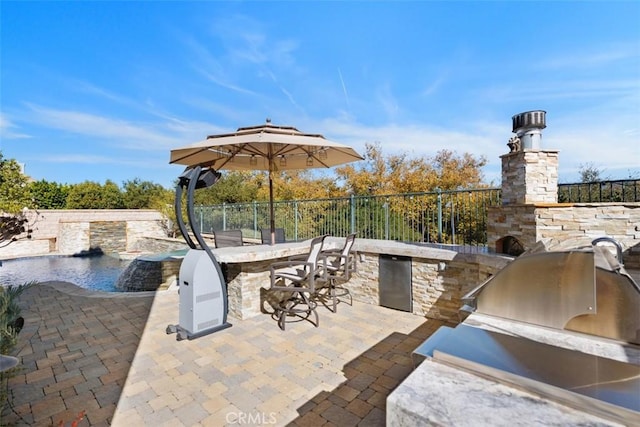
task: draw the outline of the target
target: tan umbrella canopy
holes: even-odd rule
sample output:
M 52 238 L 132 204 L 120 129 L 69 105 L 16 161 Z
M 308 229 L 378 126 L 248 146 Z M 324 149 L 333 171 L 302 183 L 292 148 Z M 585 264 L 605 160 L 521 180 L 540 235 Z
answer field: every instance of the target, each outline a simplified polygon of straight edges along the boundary
M 171 150 L 170 163 L 191 166 L 211 167 L 216 170 L 265 170 L 269 172 L 269 182 L 271 243 L 274 244 L 275 236 L 275 227 L 273 199 L 272 173 L 276 171 L 318 168 L 326 168 L 364 159 L 349 146 L 328 140 L 318 134 L 305 134 L 293 127 L 279 126 L 272 125 L 268 119 L 265 125 L 238 128 L 234 133 L 210 135 L 203 141 L 184 147 Z

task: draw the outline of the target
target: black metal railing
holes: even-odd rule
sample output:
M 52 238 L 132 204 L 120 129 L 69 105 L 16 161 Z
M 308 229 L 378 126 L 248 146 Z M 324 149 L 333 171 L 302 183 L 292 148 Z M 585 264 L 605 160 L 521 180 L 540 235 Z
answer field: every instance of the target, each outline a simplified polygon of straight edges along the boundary
M 354 231 L 361 238 L 379 239 L 412 242 L 424 242 L 483 246 L 486 242 L 487 207 L 500 205 L 500 190 L 495 188 L 486 189 L 430 192 L 380 196 L 355 196 L 340 198 L 274 202 L 275 221 L 276 227 L 285 229 L 286 240 L 304 240 L 323 233 L 342 237 Z M 213 206 L 195 206 L 196 218 L 200 232 L 211 233 L 215 230 L 242 229 L 245 237 L 260 239 L 261 229 L 269 227 L 269 207 L 267 202 L 251 202 L 249 203 L 225 204 Z
M 558 189 L 558 203 L 591 203 L 614 202 L 636 202 L 640 201 L 640 180 L 634 179 L 620 180 L 582 183 L 566 184 L 559 184 Z
M 355 231 L 359 238 L 381 239 L 408 242 L 422 242 L 474 246 L 485 246 L 487 241 L 487 214 L 489 206 L 501 206 L 501 190 L 497 188 L 445 191 L 377 196 L 356 196 L 336 198 L 274 202 L 275 220 L 276 227 L 285 229 L 286 240 L 305 240 L 321 234 L 344 236 Z M 269 228 L 269 210 L 268 201 L 195 207 L 197 225 L 202 233 L 211 233 L 215 230 L 242 229 L 245 237 L 261 239 L 261 228 Z M 564 184 L 558 185 L 558 203 L 640 202 L 640 180 L 617 180 L 594 183 Z

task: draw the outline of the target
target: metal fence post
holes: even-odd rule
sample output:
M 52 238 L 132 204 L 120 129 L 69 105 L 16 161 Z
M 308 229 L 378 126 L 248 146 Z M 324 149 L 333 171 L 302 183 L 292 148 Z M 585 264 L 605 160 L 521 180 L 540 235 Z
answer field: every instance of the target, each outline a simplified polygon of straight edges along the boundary
M 455 229 L 455 219 L 454 221 L 455 213 L 455 204 L 452 198 L 451 203 L 451 220 L 452 240 L 452 244 L 456 245 L 455 244 L 455 238 L 456 234 Z
M 437 188 L 437 212 L 438 218 L 437 216 L 438 226 L 438 243 L 442 243 L 442 190 L 439 188 Z
M 294 240 L 296 240 L 297 242 L 298 230 L 298 201 L 295 201 L 294 204 Z
M 352 233 L 356 233 L 356 222 L 355 201 L 355 196 L 352 194 L 350 197 L 350 232 Z
M 385 214 L 385 240 L 389 240 L 389 205 L 388 198 L 383 205 L 384 210 Z
M 257 202 L 254 200 L 252 204 L 253 204 L 253 213 L 254 233 L 254 238 L 257 238 L 258 236 L 258 229 L 257 225 L 258 221 L 257 216 Z
M 224 201 L 222 205 L 223 209 L 223 219 L 222 230 L 226 230 L 226 204 Z

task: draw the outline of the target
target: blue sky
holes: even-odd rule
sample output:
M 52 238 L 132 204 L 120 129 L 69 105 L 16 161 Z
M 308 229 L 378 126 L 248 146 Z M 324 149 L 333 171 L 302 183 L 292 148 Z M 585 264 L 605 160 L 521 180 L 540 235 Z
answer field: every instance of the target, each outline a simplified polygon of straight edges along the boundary
M 0 1 L 0 151 L 26 165 L 24 171 L 34 179 L 60 182 L 148 180 L 170 187 L 183 168 L 168 164 L 170 150 L 202 140 L 207 135 L 263 123 L 267 119 L 351 145 L 362 154 L 365 144 L 379 142 L 384 154 L 432 155 L 444 148 L 486 156 L 485 181 L 500 184 L 500 155 L 507 153 L 513 114 L 536 109 L 547 110 L 547 127 L 543 133 L 542 148 L 560 150 L 560 182 L 576 182 L 580 165 L 591 163 L 612 179 L 640 175 L 640 1 L 567 2 L 463 1 L 330 2 L 106 1 Z

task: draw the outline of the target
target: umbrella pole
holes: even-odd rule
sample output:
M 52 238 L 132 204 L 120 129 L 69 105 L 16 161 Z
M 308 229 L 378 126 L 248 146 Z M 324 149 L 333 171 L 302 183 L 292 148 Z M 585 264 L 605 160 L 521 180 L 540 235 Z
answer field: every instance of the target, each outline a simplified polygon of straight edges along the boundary
M 275 222 L 274 211 L 273 194 L 273 190 L 272 173 L 269 169 L 269 195 L 270 217 L 270 229 L 271 245 L 275 245 Z

